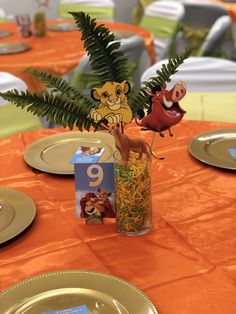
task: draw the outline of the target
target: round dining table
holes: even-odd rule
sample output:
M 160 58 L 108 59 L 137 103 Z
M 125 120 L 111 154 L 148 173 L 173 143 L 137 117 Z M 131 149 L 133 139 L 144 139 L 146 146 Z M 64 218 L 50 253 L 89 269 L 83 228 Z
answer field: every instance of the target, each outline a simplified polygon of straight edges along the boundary
M 219 0 L 212 0 L 210 1 L 215 2 L 223 6 L 228 12 L 228 13 L 231 17 L 233 21 L 236 21 L 236 3 L 235 1 Z
M 45 70 L 57 76 L 62 76 L 66 74 L 76 67 L 79 63 L 81 58 L 85 53 L 83 42 L 81 39 L 81 33 L 75 28 L 74 30 L 66 31 L 47 30 L 47 33 L 45 37 L 37 37 L 33 36 L 28 38 L 22 38 L 19 33 L 15 22 L 8 22 L 6 23 L 0 23 L 0 31 L 7 31 L 11 33 L 11 35 L 0 38 L 0 43 L 19 42 L 28 44 L 31 48 L 28 50 L 20 53 L 10 54 L 0 54 L 0 71 L 7 72 L 23 79 L 27 85 L 29 90 L 33 92 L 42 90 L 45 86 L 30 74 L 25 72 L 26 69 L 31 68 L 39 70 Z M 138 35 L 144 39 L 146 49 L 150 57 L 151 64 L 155 64 L 155 53 L 152 33 L 140 26 L 118 22 L 106 22 L 105 24 L 111 31 L 122 32 Z M 61 23 L 75 23 L 72 21 L 65 21 L 60 20 L 56 21 L 48 21 L 48 26 L 50 26 Z
M 222 129 L 236 129 L 236 123 L 230 123 L 184 120 L 172 128 L 173 138 L 166 134 L 164 138 L 157 135 L 153 149 L 166 159 L 161 160 L 152 158 L 152 231 L 142 236 L 129 237 L 118 233 L 114 219 L 107 218 L 102 225 L 89 225 L 80 219 L 76 219 L 75 185 L 73 175 L 59 175 L 47 173 L 31 167 L 24 161 L 24 153 L 32 143 L 51 135 L 68 132 L 68 130 L 62 128 L 41 130 L 14 135 L 0 141 L 0 188 L 14 189 L 30 196 L 36 205 L 37 213 L 33 223 L 24 233 L 6 243 L 0 249 L 0 303 L 5 290 L 11 286 L 38 274 L 66 270 L 85 270 L 96 271 L 117 276 L 140 288 L 154 304 L 159 314 L 234 314 L 236 307 L 236 183 L 235 170 L 224 169 L 201 162 L 189 154 L 188 147 L 189 141 L 201 133 Z M 142 132 L 135 124 L 130 124 L 125 131 L 131 137 L 139 137 L 151 144 L 153 133 L 150 131 Z M 157 313 L 150 310 L 144 313 Z

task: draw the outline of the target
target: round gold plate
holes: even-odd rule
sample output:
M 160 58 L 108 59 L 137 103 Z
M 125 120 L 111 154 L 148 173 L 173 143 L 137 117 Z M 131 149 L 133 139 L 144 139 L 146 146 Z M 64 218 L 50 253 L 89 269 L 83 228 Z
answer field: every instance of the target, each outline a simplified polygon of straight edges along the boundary
M 0 188 L 0 244 L 4 243 L 18 235 L 22 232 L 31 224 L 35 217 L 36 213 L 36 207 L 34 203 L 31 198 L 26 195 L 25 194 L 15 190 L 6 188 Z
M 78 30 L 77 26 L 75 24 L 67 23 L 59 23 L 57 24 L 53 24 L 48 26 L 47 29 L 50 31 L 74 31 Z
M 236 170 L 236 162 L 230 154 L 228 150 L 230 148 L 236 148 L 236 129 L 231 128 L 229 129 L 220 129 L 203 133 L 193 138 L 189 143 L 188 148 L 191 155 L 202 162 L 213 166 L 231 170 Z
M 9 31 L 5 30 L 0 30 L 0 38 L 8 37 L 9 36 L 13 34 Z
M 158 314 L 156 308 L 147 296 L 139 289 L 129 283 L 118 277 L 104 273 L 84 270 L 70 270 L 62 271 L 52 272 L 32 277 L 8 288 L 0 294 L 1 314 L 41 314 L 42 312 L 62 310 L 82 305 L 86 305 L 90 314 L 94 313 L 101 314 Z
M 1 42 L 0 45 L 0 55 L 11 54 L 19 53 L 27 51 L 31 49 L 31 48 L 28 44 L 20 42 Z
M 74 174 L 74 165 L 70 163 L 71 158 L 77 150 L 79 146 L 100 147 L 105 147 L 104 151 L 99 161 L 100 162 L 112 162 L 113 155 L 115 148 L 114 139 L 112 135 L 106 133 L 98 132 L 66 132 L 52 135 L 45 137 L 31 144 L 26 150 L 24 155 L 24 159 L 26 163 L 34 168 L 45 172 L 57 174 Z

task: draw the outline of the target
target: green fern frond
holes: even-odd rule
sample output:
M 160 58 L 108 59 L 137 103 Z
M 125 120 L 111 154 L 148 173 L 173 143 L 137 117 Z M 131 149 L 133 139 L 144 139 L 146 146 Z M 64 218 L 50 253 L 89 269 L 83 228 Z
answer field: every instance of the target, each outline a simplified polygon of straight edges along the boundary
M 161 69 L 156 71 L 157 75 L 157 77 L 151 79 L 153 83 L 162 87 L 165 82 L 169 82 L 171 81 L 170 76 L 171 76 L 177 72 L 178 72 L 177 68 L 183 63 L 185 59 L 186 59 L 190 56 L 191 52 L 191 50 L 190 49 L 186 49 L 186 50 L 182 55 L 171 58 L 168 60 L 168 64 L 163 64 L 161 68 Z
M 0 96 L 6 100 L 40 117 L 44 117 L 54 123 L 62 125 L 71 129 L 76 126 L 82 131 L 84 129 L 88 130 L 92 127 L 94 131 L 101 130 L 108 130 L 108 122 L 105 118 L 97 123 L 90 118 L 90 110 L 98 106 L 91 99 L 85 96 L 75 89 L 64 79 L 53 75 L 45 71 L 39 71 L 31 69 L 27 71 L 35 76 L 45 84 L 49 90 L 40 93 L 20 92 L 16 90 L 0 93 Z M 129 75 L 128 61 L 120 50 L 120 43 L 115 41 L 114 35 L 102 24 L 97 25 L 95 19 L 91 19 L 90 16 L 82 12 L 71 12 L 81 33 L 85 48 L 90 56 L 90 63 L 93 70 L 98 77 L 101 85 L 107 81 L 121 82 L 127 79 Z M 164 82 L 170 82 L 170 76 L 177 72 L 177 68 L 186 58 L 190 56 L 190 50 L 186 50 L 182 55 L 169 59 L 168 65 L 163 65 L 161 69 L 155 73 L 158 75 L 144 83 L 145 87 L 140 89 L 138 93 L 134 96 L 133 101 L 129 104 L 134 115 L 145 109 L 150 110 L 150 96 L 146 93 L 145 88 L 148 88 L 153 92 L 157 86 L 163 87 Z
M 54 123 L 63 125 L 63 127 L 67 127 L 67 126 L 71 129 L 76 126 L 81 132 L 85 128 L 88 132 L 92 126 L 95 131 L 108 129 L 105 121 L 95 122 L 89 118 L 89 108 L 86 106 L 84 106 L 84 99 L 82 98 L 74 100 L 69 98 L 65 95 L 52 94 L 46 91 L 42 93 L 30 93 L 29 91 L 23 92 L 24 91 L 19 92 L 16 90 L 0 93 L 1 97 L 10 102 L 23 109 L 25 108 L 31 113 L 40 117 L 46 117 L 46 119 L 51 121 Z
M 154 89 L 158 86 L 162 88 L 165 82 L 169 82 L 171 81 L 170 77 L 178 71 L 177 69 L 184 61 L 186 59 L 191 55 L 191 51 L 190 49 L 186 49 L 183 54 L 180 55 L 169 59 L 167 64 L 163 64 L 161 68 L 161 69 L 156 71 L 157 75 L 158 76 L 150 78 L 149 81 L 147 81 L 143 83 L 145 87 L 141 88 L 135 97 L 131 105 L 131 109 L 134 115 L 138 115 L 136 114 L 141 110 L 143 110 L 149 108 L 150 104 L 150 100 L 151 96 L 146 93 L 145 89 L 147 89 L 147 88 L 151 91 L 156 90 Z
M 44 82 L 47 87 L 51 89 L 51 93 L 52 92 L 62 93 L 64 95 L 66 94 L 69 98 L 73 99 L 77 99 L 81 97 L 83 97 L 83 95 L 81 94 L 74 88 L 64 79 L 61 77 L 55 76 L 46 71 L 40 71 L 33 69 L 27 69 L 26 72 L 31 74 L 37 78 L 41 81 Z M 88 105 L 89 107 L 89 102 Z
M 127 78 L 127 70 L 128 60 L 124 57 L 123 52 L 119 50 L 120 46 L 120 42 L 115 42 L 115 37 L 113 33 L 102 24 L 96 26 L 96 20 L 91 18 L 91 17 L 83 12 L 69 12 L 74 18 L 79 29 L 82 33 L 82 39 L 84 42 L 84 47 L 88 53 L 91 67 L 95 73 L 99 76 L 102 85 L 106 81 L 112 81 L 121 82 Z

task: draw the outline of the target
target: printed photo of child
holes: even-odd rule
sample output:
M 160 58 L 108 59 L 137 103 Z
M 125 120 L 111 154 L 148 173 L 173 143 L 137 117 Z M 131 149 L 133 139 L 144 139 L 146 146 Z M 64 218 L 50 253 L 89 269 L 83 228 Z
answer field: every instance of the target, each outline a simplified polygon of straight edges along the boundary
M 83 155 L 95 155 L 100 153 L 102 148 L 96 147 L 91 147 L 81 146 L 80 148 L 82 156 Z
M 71 163 L 97 163 L 101 156 L 104 151 L 104 147 L 94 147 L 84 146 L 80 146 L 72 158 L 70 162 Z

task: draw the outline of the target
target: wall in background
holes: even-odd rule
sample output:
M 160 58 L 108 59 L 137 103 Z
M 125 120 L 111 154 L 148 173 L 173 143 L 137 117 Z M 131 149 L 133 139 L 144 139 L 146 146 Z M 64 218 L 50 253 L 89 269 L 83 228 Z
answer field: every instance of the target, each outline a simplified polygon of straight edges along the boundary
M 35 7 L 36 0 L 0 0 L 0 8 L 1 8 L 5 11 L 7 15 L 26 14 L 30 14 L 31 18 L 34 11 L 36 6 Z M 132 9 L 134 8 L 137 3 L 138 0 L 112 0 L 114 1 L 116 6 L 115 19 L 118 21 L 127 22 L 131 22 L 132 13 Z M 47 13 L 48 18 L 51 19 L 56 19 L 57 17 L 57 10 L 59 2 L 59 0 L 49 0 L 49 9 Z
M 0 0 L 0 8 L 1 8 L 5 11 L 7 15 L 26 14 L 30 14 L 31 18 L 36 7 L 35 2 L 36 4 L 36 0 L 17 0 L 19 1 L 13 0 Z M 49 9 L 47 13 L 47 15 L 49 19 L 55 19 L 57 16 L 57 9 L 59 1 L 60 0 L 49 0 Z

